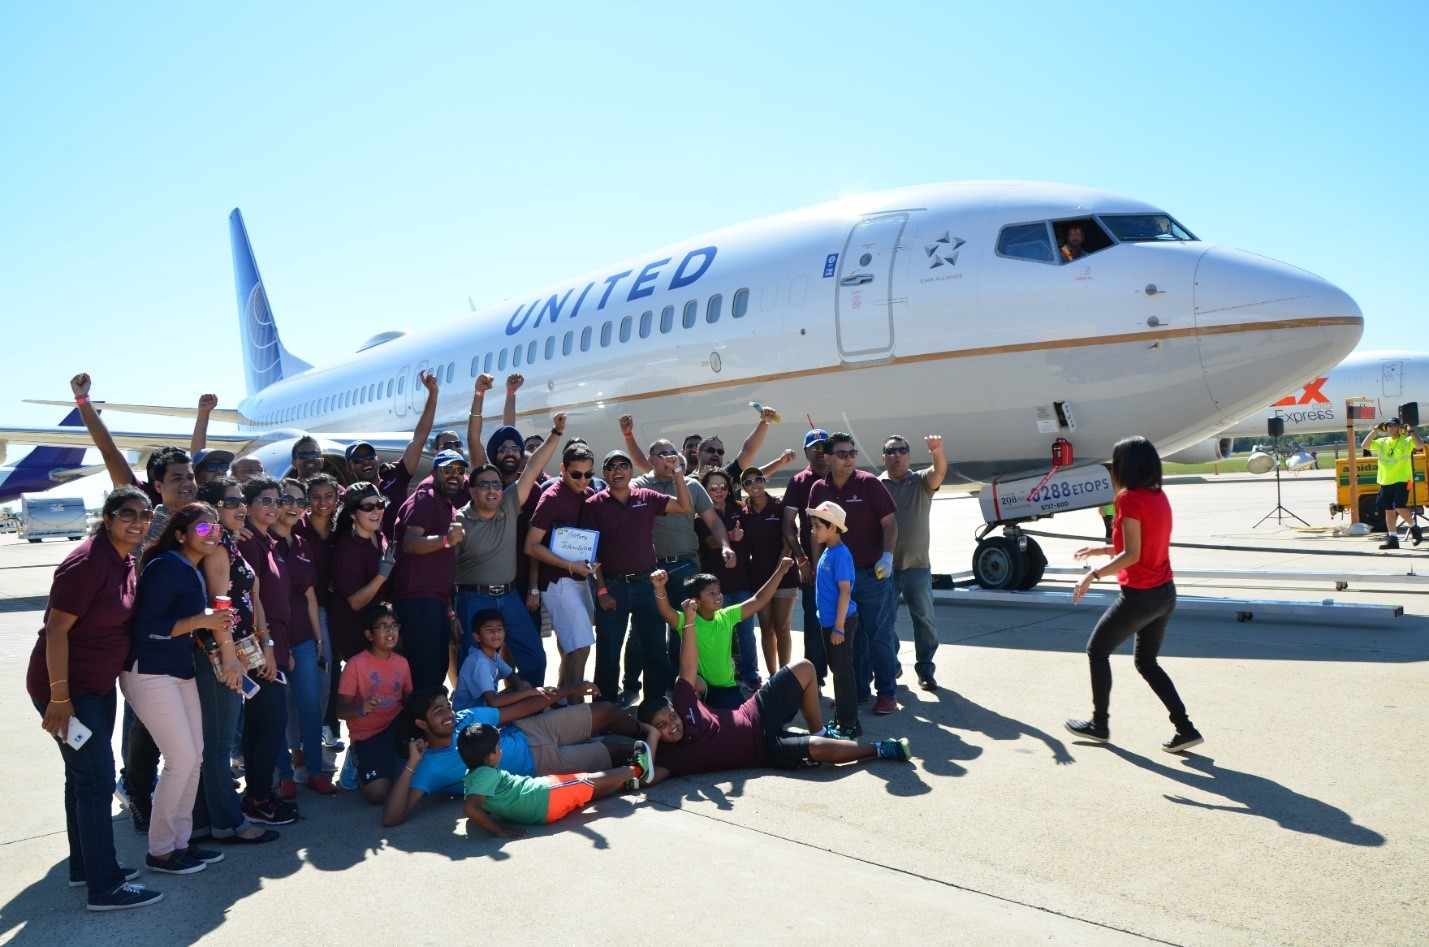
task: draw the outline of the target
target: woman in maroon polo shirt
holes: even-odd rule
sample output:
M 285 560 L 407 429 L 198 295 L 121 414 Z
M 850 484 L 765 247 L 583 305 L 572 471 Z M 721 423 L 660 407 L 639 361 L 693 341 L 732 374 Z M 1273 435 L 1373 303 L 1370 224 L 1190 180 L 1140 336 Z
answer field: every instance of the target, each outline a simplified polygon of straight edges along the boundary
M 329 612 L 332 580 L 331 555 L 332 534 L 342 489 L 336 479 L 326 474 L 320 474 L 306 481 L 309 506 L 293 530 L 308 544 L 316 576 L 315 591 L 321 635 L 321 656 L 319 663 L 324 746 L 339 750 L 343 749 L 337 739 L 338 721 L 336 714 L 337 666 L 331 645 Z
M 143 539 L 154 516 L 148 499 L 138 487 L 122 486 L 111 492 L 103 507 L 101 525 L 94 535 L 77 546 L 56 569 L 42 627 L 29 661 L 26 688 L 47 732 L 56 739 L 65 765 L 64 801 L 69 849 L 69 884 L 88 887 L 88 909 L 100 911 L 142 906 L 162 899 L 161 893 L 127 882 L 139 872 L 116 863 L 110 803 L 115 786 L 112 741 L 116 709 L 116 680 L 128 653 L 136 584 L 133 551 Z M 75 720 L 92 734 L 77 750 L 65 741 Z
M 726 568 L 721 553 L 722 545 L 700 518 L 695 518 L 695 528 L 701 543 L 700 558 L 702 571 L 719 578 L 724 606 L 741 603 L 752 597 L 751 592 L 748 548 L 740 521 L 741 505 L 734 500 L 733 486 L 728 471 L 717 467 L 706 470 L 699 478 L 713 502 L 714 510 L 724 523 L 730 545 L 737 555 L 734 566 Z M 741 621 L 735 626 L 736 666 L 737 676 L 746 688 L 757 691 L 762 684 L 758 670 L 758 658 L 753 629 L 754 621 L 752 617 Z
M 749 467 L 744 470 L 740 481 L 747 498 L 740 517 L 750 555 L 750 589 L 758 590 L 773 575 L 783 557 L 796 555 L 786 545 L 783 532 L 783 505 L 781 501 L 767 494 L 764 474 L 758 467 Z M 789 664 L 792 656 L 791 620 L 794 603 L 799 594 L 799 579 L 796 569 L 784 574 L 774 596 L 759 614 L 763 649 L 767 668 L 771 675 Z

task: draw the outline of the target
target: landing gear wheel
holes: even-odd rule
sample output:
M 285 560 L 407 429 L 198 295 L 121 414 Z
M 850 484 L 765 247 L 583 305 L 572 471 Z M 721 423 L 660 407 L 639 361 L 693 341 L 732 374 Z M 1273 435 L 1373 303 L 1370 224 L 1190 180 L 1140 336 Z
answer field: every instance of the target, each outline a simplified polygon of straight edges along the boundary
M 1016 540 L 1005 536 L 986 537 L 977 544 L 972 561 L 972 569 L 975 580 L 981 588 L 991 590 L 1018 590 L 1026 570 L 1024 556 Z
M 1020 590 L 1029 590 L 1035 587 L 1043 578 L 1048 561 L 1039 544 L 1033 539 L 1028 536 L 1025 540 L 1024 563 L 1024 574 L 1017 587 Z

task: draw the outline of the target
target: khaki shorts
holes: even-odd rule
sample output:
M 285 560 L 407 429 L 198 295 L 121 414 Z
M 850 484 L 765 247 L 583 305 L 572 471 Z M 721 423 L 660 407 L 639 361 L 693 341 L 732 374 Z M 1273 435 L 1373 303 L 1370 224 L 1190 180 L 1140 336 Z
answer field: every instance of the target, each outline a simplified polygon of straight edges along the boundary
M 514 725 L 526 736 L 531 750 L 537 775 L 568 773 L 595 772 L 607 769 L 611 766 L 610 753 L 603 743 L 592 740 L 592 725 L 590 704 L 579 704 L 574 706 L 551 709 L 532 717 L 516 721 Z

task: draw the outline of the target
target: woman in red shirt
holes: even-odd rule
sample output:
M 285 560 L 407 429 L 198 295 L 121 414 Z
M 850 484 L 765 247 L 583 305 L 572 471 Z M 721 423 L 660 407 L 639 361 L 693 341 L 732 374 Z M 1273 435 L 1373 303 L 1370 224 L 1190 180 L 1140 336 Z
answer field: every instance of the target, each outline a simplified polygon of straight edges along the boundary
M 1112 679 L 1109 656 L 1122 642 L 1135 635 L 1134 665 L 1166 707 L 1177 732 L 1161 747 L 1168 752 L 1181 752 L 1204 741 L 1193 725 L 1171 679 L 1158 663 L 1157 656 L 1177 600 L 1169 557 L 1172 512 L 1162 488 L 1162 464 L 1156 449 L 1146 438 L 1138 436 L 1121 440 L 1112 448 L 1111 477 L 1116 494 L 1112 546 L 1083 547 L 1073 555 L 1078 561 L 1101 555 L 1113 556 L 1110 563 L 1085 575 L 1074 591 L 1073 602 L 1078 602 L 1103 573 L 1115 571 L 1122 593 L 1096 624 L 1086 649 L 1090 663 L 1094 713 L 1090 720 L 1067 720 L 1065 725 L 1073 734 L 1103 743 L 1109 739 L 1108 710 Z

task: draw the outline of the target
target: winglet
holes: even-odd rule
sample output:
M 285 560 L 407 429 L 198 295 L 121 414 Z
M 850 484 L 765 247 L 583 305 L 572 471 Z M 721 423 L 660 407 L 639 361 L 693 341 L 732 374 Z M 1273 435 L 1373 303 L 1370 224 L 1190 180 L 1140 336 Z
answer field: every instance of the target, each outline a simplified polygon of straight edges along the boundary
M 281 379 L 308 369 L 310 365 L 295 357 L 283 347 L 245 227 L 241 212 L 237 207 L 229 214 L 235 284 L 248 394 L 252 395 Z

